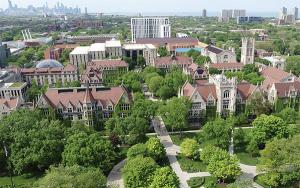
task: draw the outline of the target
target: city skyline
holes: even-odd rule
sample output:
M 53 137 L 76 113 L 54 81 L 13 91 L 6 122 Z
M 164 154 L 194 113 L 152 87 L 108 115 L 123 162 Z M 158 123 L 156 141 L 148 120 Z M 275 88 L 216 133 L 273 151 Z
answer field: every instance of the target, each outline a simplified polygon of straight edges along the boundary
M 126 0 L 124 5 L 124 0 L 102 0 L 98 1 L 94 0 L 83 1 L 77 0 L 60 0 L 60 2 L 69 7 L 71 6 L 74 7 L 77 5 L 82 9 L 87 6 L 89 12 L 102 12 L 106 13 L 115 12 L 125 12 L 130 13 L 143 12 L 147 13 L 148 12 L 201 12 L 203 8 L 207 9 L 208 13 L 221 11 L 221 9 L 247 9 L 248 12 L 278 12 L 279 9 L 284 6 L 290 9 L 294 7 L 300 7 L 300 2 L 297 0 L 289 0 L 288 2 L 283 0 L 278 0 L 275 5 L 272 0 L 268 0 L 262 1 L 254 0 L 243 2 L 236 0 L 229 0 L 220 2 L 219 0 L 213 0 L 209 2 L 200 0 L 188 0 L 184 1 L 174 0 L 167 0 L 161 1 L 157 0 L 145 1 L 142 4 L 140 0 Z M 53 7 L 58 1 L 50 1 L 28 0 L 13 0 L 12 3 L 18 5 L 18 7 L 26 7 L 30 5 L 39 6 L 43 6 L 48 2 L 48 7 Z M 4 0 L 0 2 L 0 8 L 4 9 L 8 8 L 8 2 Z M 183 10 L 182 7 L 186 7 Z M 154 7 L 150 9 L 149 7 Z M 155 7 L 152 5 L 156 5 Z

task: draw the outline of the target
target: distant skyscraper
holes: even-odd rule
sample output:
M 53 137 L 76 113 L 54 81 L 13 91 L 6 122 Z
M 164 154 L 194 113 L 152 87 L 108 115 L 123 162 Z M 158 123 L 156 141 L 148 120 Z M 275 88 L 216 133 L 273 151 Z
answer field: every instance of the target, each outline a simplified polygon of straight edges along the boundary
M 298 12 L 298 8 L 296 6 L 294 9 L 294 16 L 296 21 L 298 18 L 299 13 Z
M 13 7 L 11 0 L 8 0 L 9 9 L 12 9 Z
M 146 17 L 142 18 L 138 17 L 140 18 L 131 18 L 131 26 L 132 42 L 134 42 L 139 38 L 170 38 L 171 36 L 171 27 L 170 23 L 169 18 L 160 17 Z
M 89 14 L 88 13 L 87 7 L 85 7 L 85 15 Z
M 240 9 L 234 9 L 232 15 L 233 18 L 241 17 L 245 17 L 246 15 L 246 10 Z
M 230 19 L 231 17 L 232 19 L 233 11 L 232 9 L 226 10 L 228 9 L 223 9 L 221 13 L 221 17 L 220 15 L 219 20 L 221 22 L 228 22 Z
M 282 8 L 279 14 L 279 19 L 284 20 L 286 19 L 287 13 L 287 8 L 286 7 L 282 7 Z
M 202 14 L 203 19 L 204 18 L 207 17 L 207 10 L 205 9 L 203 9 Z

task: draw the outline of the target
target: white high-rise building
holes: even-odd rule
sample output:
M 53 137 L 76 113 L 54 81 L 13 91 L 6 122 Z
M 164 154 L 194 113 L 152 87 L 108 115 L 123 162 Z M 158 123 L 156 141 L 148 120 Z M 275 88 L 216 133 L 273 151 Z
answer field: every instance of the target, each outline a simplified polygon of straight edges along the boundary
M 246 16 L 246 10 L 244 9 L 234 9 L 232 15 L 233 18 L 244 17 Z
M 279 14 L 279 19 L 284 20 L 286 19 L 287 13 L 287 8 L 286 7 L 282 7 L 282 8 Z
M 219 20 L 221 22 L 226 22 L 230 20 L 231 17 L 232 19 L 233 11 L 232 9 L 223 9 L 221 13 L 221 17 L 220 15 Z
M 254 63 L 254 59 L 255 43 L 255 39 L 253 38 L 244 37 L 243 39 L 242 37 L 242 41 L 241 58 L 241 63 L 246 64 L 252 64 Z
M 171 27 L 170 23 L 169 18 L 163 17 L 143 17 L 139 18 L 131 18 L 131 26 L 132 42 L 135 42 L 137 38 L 170 38 L 171 36 Z

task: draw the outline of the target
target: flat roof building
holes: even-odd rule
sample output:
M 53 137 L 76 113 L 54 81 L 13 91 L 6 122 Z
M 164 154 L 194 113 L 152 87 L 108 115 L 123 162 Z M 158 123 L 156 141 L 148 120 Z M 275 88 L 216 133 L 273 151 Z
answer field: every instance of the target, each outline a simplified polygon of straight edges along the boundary
M 171 36 L 171 25 L 168 17 L 141 17 L 139 18 L 131 18 L 131 28 L 132 42 L 136 42 L 136 39 L 143 38 L 170 38 Z

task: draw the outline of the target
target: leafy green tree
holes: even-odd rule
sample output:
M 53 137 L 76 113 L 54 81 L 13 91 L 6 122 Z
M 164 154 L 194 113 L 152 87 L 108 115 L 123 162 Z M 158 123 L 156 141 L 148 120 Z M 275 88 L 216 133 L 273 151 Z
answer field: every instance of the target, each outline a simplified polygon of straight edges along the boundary
M 279 40 L 275 40 L 273 41 L 274 49 L 274 50 L 278 52 L 282 55 L 283 55 L 285 54 L 287 50 L 287 46 L 285 42 L 283 40 L 277 39 Z
M 212 156 L 207 167 L 208 170 L 212 176 L 222 180 L 226 182 L 229 182 L 234 180 L 239 176 L 241 175 L 241 170 L 239 166 L 239 161 L 237 157 L 235 155 L 231 156 L 227 151 L 223 150 L 217 150 Z
M 164 78 L 161 76 L 154 76 L 156 77 L 152 77 L 149 81 L 148 85 L 149 89 L 150 92 L 155 93 L 161 88 L 164 83 Z
M 258 168 L 259 171 L 264 173 L 261 178 L 265 184 L 274 187 L 284 187 L 294 185 L 296 186 L 299 185 L 300 177 L 300 134 L 294 136 L 287 139 L 282 138 L 281 140 L 276 138 L 270 142 L 267 143 L 265 149 L 261 153 L 261 158 L 259 159 Z
M 262 114 L 270 114 L 272 110 L 272 105 L 266 100 L 262 94 L 258 93 L 253 93 L 255 94 L 251 95 L 247 102 L 246 106 L 247 108 L 248 113 L 253 114 L 257 116 L 261 115 Z
M 145 67 L 146 65 L 146 61 L 144 57 L 140 55 L 138 56 L 137 57 L 137 65 L 141 67 Z
M 292 108 L 290 108 L 288 107 L 284 109 L 277 114 L 277 116 L 285 120 L 285 122 L 290 123 L 295 123 L 297 119 L 299 116 L 299 114 Z
M 133 71 L 129 71 L 121 77 L 115 81 L 115 85 L 119 85 L 123 84 L 130 90 L 134 92 L 140 92 L 141 90 L 141 83 L 142 79 L 139 73 Z
M 181 130 L 179 131 L 182 132 L 182 130 L 188 126 L 188 121 L 187 123 L 188 117 L 188 113 L 190 109 L 191 105 L 190 101 L 188 99 L 184 98 L 175 98 L 175 97 L 167 101 L 166 105 L 161 106 L 160 109 L 160 114 L 165 123 L 169 128 L 170 126 L 173 132 L 173 128 Z
M 129 160 L 134 158 L 138 156 L 146 157 L 147 155 L 147 148 L 145 144 L 143 144 L 139 143 L 139 144 L 134 145 L 128 149 L 127 153 L 127 157 Z
M 242 151 L 246 148 L 245 147 L 247 144 L 248 143 L 247 140 L 244 130 L 241 128 L 237 129 L 235 129 L 234 132 L 234 136 L 233 134 L 234 138 L 233 137 L 234 146 L 235 150 Z
M 147 119 L 140 117 L 135 114 L 132 114 L 132 115 L 123 119 L 116 117 L 111 118 L 107 121 L 105 123 L 105 128 L 108 132 L 110 134 L 114 134 L 118 135 L 123 143 L 131 144 L 135 144 L 141 142 L 143 142 L 146 138 L 146 134 L 149 128 L 149 124 L 147 120 Z
M 218 147 L 216 147 L 212 145 L 207 145 L 209 146 L 205 146 L 201 152 L 200 154 L 200 158 L 205 164 L 209 164 L 210 159 L 211 159 L 214 154 L 214 153 L 219 152 L 221 152 L 218 150 L 222 150 Z
M 35 187 L 43 188 L 44 187 L 52 188 L 63 187 L 89 188 L 106 188 L 106 178 L 102 172 L 97 168 L 90 168 L 92 167 L 87 168 L 76 165 L 74 166 L 66 167 L 62 166 L 56 167 L 51 167 L 48 171 L 47 169 L 46 175 L 37 182 L 35 183 Z
M 143 99 L 137 99 L 134 103 L 132 109 L 131 107 L 132 114 L 136 115 L 136 116 L 144 118 L 150 121 L 152 116 L 153 117 L 154 117 L 156 112 L 158 108 L 158 107 L 157 103 L 154 102 L 149 100 Z
M 300 55 L 296 55 L 298 56 L 291 56 L 287 57 L 285 66 L 285 70 L 288 72 L 290 72 L 290 71 L 297 76 L 299 76 L 300 74 Z
M 26 134 L 21 130 L 16 130 L 12 133 L 13 141 L 10 146 L 11 154 L 10 159 L 14 167 L 14 171 L 19 174 L 23 172 L 29 172 L 35 170 L 39 170 L 41 171 L 47 168 L 53 164 L 58 164 L 61 160 L 61 154 L 63 151 L 64 143 L 63 141 L 64 137 L 64 133 L 65 127 L 58 121 L 50 121 L 46 120 L 39 121 L 25 122 L 32 124 L 27 128 Z
M 160 97 L 161 99 L 166 100 L 172 97 L 173 95 L 174 97 L 174 93 L 173 88 L 170 87 L 166 85 L 164 85 L 157 91 L 156 95 Z
M 108 172 L 113 166 L 116 158 L 116 154 L 113 148 L 111 143 L 103 139 L 100 135 L 96 133 L 88 135 L 87 133 L 81 132 L 82 133 L 77 133 L 69 137 L 65 146 L 65 148 L 62 154 L 63 162 L 66 166 L 78 165 L 86 167 L 90 167 L 91 166 L 101 168 L 104 172 Z
M 124 180 L 125 187 L 148 187 L 152 182 L 152 178 L 158 166 L 152 158 L 148 157 L 143 157 L 139 156 L 128 161 L 122 170 L 122 173 Z
M 164 167 L 156 170 L 153 177 L 152 178 L 153 180 L 150 186 L 150 188 L 178 188 L 180 184 L 179 180 L 174 171 L 169 167 Z
M 273 138 L 285 138 L 289 136 L 289 132 L 286 123 L 279 117 L 274 116 L 272 115 L 268 116 L 263 114 L 254 120 L 252 124 L 253 126 L 250 139 L 255 142 L 256 142 L 259 148 L 263 149 L 266 142 Z
M 213 75 L 218 74 L 222 73 L 221 72 L 221 71 L 215 68 L 211 67 L 209 69 L 209 73 Z
M 194 159 L 198 159 L 199 158 L 199 154 L 200 146 L 197 142 L 197 141 L 193 139 L 188 139 L 188 138 L 186 139 L 182 142 L 180 146 L 180 150 L 181 154 L 188 158 Z
M 155 137 L 156 138 L 152 137 L 146 142 L 147 152 L 148 156 L 152 158 L 156 161 L 160 161 L 161 160 L 165 157 L 166 153 L 163 145 L 161 144 L 159 139 Z
M 229 143 L 231 134 L 231 124 L 230 124 L 226 121 L 220 118 L 213 121 L 208 122 L 204 125 L 203 130 L 201 133 L 201 139 L 202 137 L 203 141 L 208 142 L 213 145 L 219 147 L 223 149 L 227 149 L 229 147 Z
M 167 49 L 165 48 L 167 47 L 162 47 L 161 45 L 158 49 L 158 51 L 157 51 L 160 57 L 164 57 L 169 55 L 169 53 Z
M 72 50 L 70 49 L 63 49 L 62 53 L 61 54 L 60 62 L 64 63 L 69 61 L 69 54 L 70 54 Z

